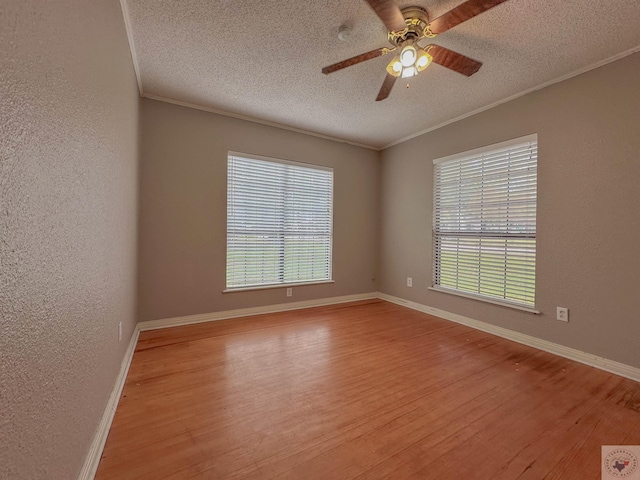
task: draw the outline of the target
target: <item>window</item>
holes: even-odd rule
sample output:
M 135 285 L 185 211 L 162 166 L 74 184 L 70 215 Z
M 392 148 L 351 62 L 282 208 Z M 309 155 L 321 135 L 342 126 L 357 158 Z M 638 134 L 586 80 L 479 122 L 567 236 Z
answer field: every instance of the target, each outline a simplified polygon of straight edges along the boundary
M 226 286 L 229 290 L 245 288 L 330 281 L 332 273 L 332 228 L 333 170 L 328 168 L 229 152 L 228 158 L 227 229 L 227 253 Z
M 434 220 L 433 224 L 434 248 L 434 289 L 467 295 L 532 309 L 535 303 L 536 225 L 537 171 L 537 134 L 529 136 L 434 161 Z

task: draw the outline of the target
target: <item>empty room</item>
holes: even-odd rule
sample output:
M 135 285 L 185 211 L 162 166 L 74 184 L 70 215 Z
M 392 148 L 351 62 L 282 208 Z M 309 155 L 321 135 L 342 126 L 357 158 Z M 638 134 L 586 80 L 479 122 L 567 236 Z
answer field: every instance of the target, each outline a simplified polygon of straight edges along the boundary
M 635 0 L 283 0 L 0 0 L 0 480 L 363 480 L 367 479 L 500 480 L 640 480 L 640 4 Z

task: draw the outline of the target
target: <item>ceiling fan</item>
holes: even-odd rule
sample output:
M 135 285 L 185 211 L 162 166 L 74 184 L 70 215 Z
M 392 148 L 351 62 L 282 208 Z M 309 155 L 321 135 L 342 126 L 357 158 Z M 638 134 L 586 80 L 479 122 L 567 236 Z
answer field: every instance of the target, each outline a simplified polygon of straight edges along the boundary
M 393 48 L 382 47 L 322 68 L 322 73 L 328 74 L 359 63 L 399 50 L 399 54 L 391 60 L 387 67 L 387 74 L 375 101 L 385 100 L 389 95 L 397 78 L 409 78 L 416 75 L 425 69 L 433 62 L 467 76 L 471 76 L 478 71 L 482 63 L 466 56 L 438 45 L 430 44 L 422 47 L 417 43 L 424 38 L 432 38 L 508 0 L 469 0 L 430 22 L 424 8 L 416 6 L 401 9 L 395 5 L 393 0 L 365 0 L 382 21 L 389 31 L 388 38 Z

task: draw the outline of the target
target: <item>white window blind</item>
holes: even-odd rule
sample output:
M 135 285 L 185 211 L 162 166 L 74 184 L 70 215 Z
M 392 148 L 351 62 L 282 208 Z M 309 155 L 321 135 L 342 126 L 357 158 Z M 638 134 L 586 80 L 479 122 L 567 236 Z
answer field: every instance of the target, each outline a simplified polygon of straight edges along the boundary
M 257 157 L 251 157 L 230 152 L 228 158 L 227 227 L 227 260 L 226 279 L 227 289 L 326 281 L 331 280 L 332 270 L 332 227 L 333 169 Z
M 535 301 L 536 227 L 537 171 L 537 134 L 497 145 L 434 161 L 434 287 L 533 308 Z

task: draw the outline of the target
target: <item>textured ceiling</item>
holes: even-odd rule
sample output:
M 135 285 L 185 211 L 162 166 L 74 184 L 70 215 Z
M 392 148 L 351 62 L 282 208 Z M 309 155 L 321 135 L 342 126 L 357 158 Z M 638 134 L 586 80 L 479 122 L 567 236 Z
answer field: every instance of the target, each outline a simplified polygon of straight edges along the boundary
M 409 82 L 399 80 L 387 101 L 374 102 L 391 56 L 377 58 L 329 75 L 320 73 L 324 66 L 388 44 L 384 26 L 364 0 L 279 0 L 123 0 L 143 94 L 291 127 L 356 143 L 380 148 L 628 52 L 640 47 L 640 3 L 636 0 L 510 0 L 435 38 L 433 42 L 477 59 L 485 65 L 470 79 L 434 64 Z M 427 9 L 431 20 L 460 4 L 463 0 L 397 0 L 399 6 L 419 5 Z M 346 22 L 353 27 L 347 41 L 338 40 L 338 28 Z

